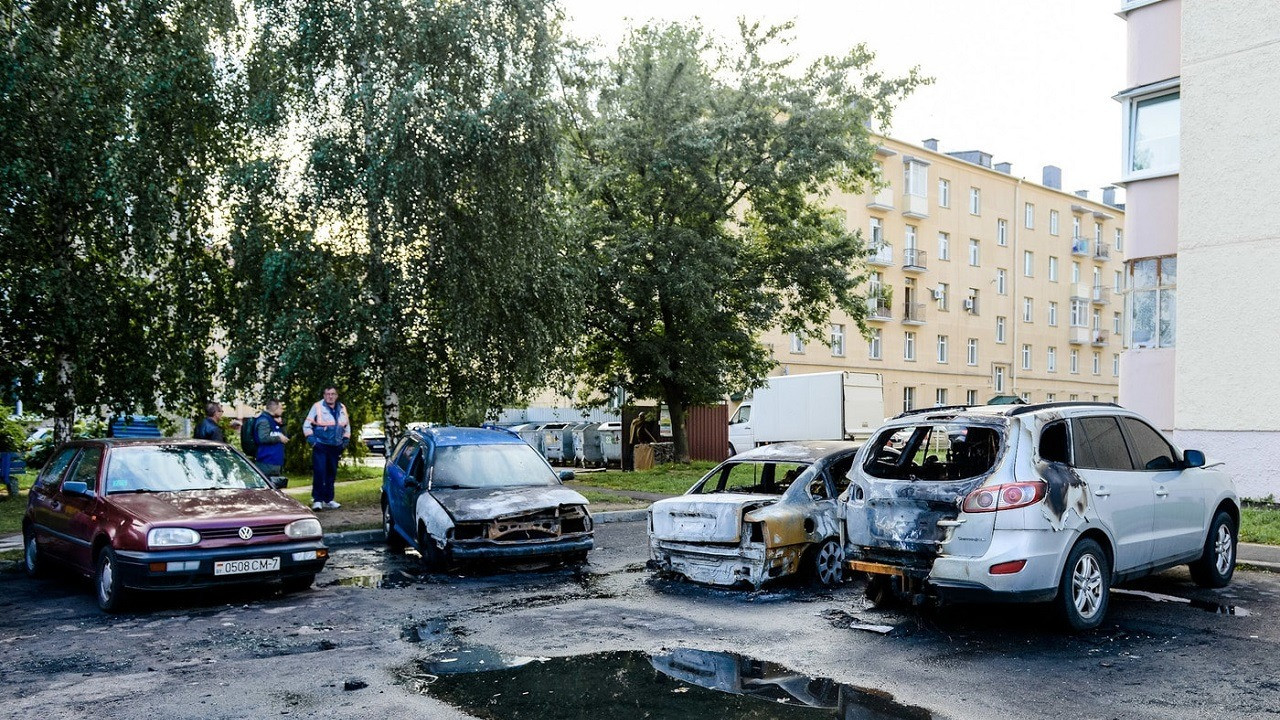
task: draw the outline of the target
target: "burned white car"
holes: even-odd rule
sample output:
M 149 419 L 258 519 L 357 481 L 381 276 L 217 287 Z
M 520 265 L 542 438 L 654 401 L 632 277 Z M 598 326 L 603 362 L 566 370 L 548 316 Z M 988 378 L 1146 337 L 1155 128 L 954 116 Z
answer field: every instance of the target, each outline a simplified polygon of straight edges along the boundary
M 726 586 L 745 584 L 757 588 L 768 580 L 803 572 L 820 584 L 830 585 L 842 582 L 844 562 L 835 502 L 847 483 L 847 475 L 859 446 L 849 442 L 807 442 L 769 445 L 741 453 L 720 464 L 683 495 L 654 502 L 649 511 L 649 530 L 652 565 L 658 570 L 676 573 L 696 582 Z
M 570 470 L 557 475 L 542 456 L 513 433 L 480 428 L 434 427 L 414 429 L 400 441 L 385 468 L 382 502 L 383 522 L 387 543 L 394 547 L 414 546 L 429 568 L 437 569 L 458 560 L 553 560 L 584 561 L 593 546 L 593 523 L 584 496 L 561 484 L 574 476 Z

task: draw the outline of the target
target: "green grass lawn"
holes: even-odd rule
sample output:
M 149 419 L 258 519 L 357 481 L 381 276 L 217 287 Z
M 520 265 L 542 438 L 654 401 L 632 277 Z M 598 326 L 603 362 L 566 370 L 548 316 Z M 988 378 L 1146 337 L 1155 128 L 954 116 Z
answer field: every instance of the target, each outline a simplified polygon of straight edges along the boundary
M 1246 542 L 1276 545 L 1280 545 L 1280 509 L 1265 507 L 1247 506 L 1242 509 L 1241 525 L 1239 531 L 1240 541 Z
M 578 490 L 592 505 L 592 510 L 594 513 L 596 505 L 624 505 L 637 508 L 647 507 L 647 503 L 639 500 L 634 500 L 621 496 L 609 493 L 589 490 L 586 491 Z
M 27 491 L 36 479 L 36 472 L 27 472 L 18 476 L 20 488 L 20 493 L 18 497 L 9 497 L 6 490 L 0 484 L 0 534 L 16 533 L 21 532 L 21 518 L 25 511 L 27 503 Z
M 706 461 L 697 461 L 687 464 L 674 464 L 657 466 L 650 470 L 632 472 L 610 471 L 580 474 L 575 479 L 575 483 L 596 487 L 673 495 L 683 494 L 698 480 L 718 463 Z

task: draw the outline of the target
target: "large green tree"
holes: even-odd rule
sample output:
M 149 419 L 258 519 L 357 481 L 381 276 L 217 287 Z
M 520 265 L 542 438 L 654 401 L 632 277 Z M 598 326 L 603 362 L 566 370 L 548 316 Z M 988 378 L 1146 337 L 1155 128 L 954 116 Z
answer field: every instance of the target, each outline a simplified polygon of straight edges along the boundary
M 185 409 L 209 397 L 213 367 L 210 347 L 223 289 L 224 262 L 209 244 L 211 187 L 226 151 L 224 79 L 214 52 L 218 39 L 236 24 L 231 0 L 3 0 L 0 4 L 0 266 L 0 382 L 20 385 L 21 396 L 31 404 L 53 409 L 57 437 L 67 438 L 77 409 L 154 409 L 165 402 Z
M 242 388 L 260 381 L 279 388 L 301 373 L 326 369 L 364 385 L 379 404 L 389 438 L 399 435 L 402 406 L 424 409 L 435 420 L 449 421 L 522 399 L 556 366 L 573 317 L 571 256 L 547 202 L 555 171 L 557 132 L 549 90 L 554 44 L 552 13 L 544 0 L 342 0 L 317 4 L 307 0 L 257 0 L 257 31 L 246 68 L 252 158 L 239 178 L 234 242 L 240 311 L 232 333 L 232 376 Z M 286 172 L 294 148 L 306 148 L 297 173 Z
M 669 406 L 678 459 L 689 459 L 685 415 L 691 405 L 718 401 L 730 392 L 758 385 L 772 366 L 771 354 L 756 338 L 769 327 L 821 337 L 832 308 L 841 307 L 864 329 L 863 244 L 823 202 L 833 188 L 857 190 L 875 179 L 874 142 L 866 128 L 875 121 L 886 125 L 895 102 L 923 81 L 914 70 L 898 79 L 871 70 L 873 54 L 861 45 L 839 57 L 826 57 L 801 70 L 786 49 L 789 26 L 766 28 L 742 22 L 739 42 L 725 45 L 690 24 L 649 25 L 633 30 L 610 60 L 595 63 L 586 52 L 568 53 L 559 68 L 564 100 L 567 184 L 573 208 L 570 231 L 584 243 L 594 275 L 583 366 L 600 390 L 619 384 L 633 395 L 661 398 Z

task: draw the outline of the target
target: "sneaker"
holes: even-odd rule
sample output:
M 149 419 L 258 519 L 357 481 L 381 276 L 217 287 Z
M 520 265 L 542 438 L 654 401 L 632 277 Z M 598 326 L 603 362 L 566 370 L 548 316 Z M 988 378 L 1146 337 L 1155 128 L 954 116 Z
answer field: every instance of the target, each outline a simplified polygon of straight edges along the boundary
M 312 503 L 311 509 L 315 512 L 324 508 L 324 504 L 318 501 Z
M 336 501 L 328 501 L 324 506 L 325 508 L 330 509 L 337 509 L 341 507 L 341 504 Z

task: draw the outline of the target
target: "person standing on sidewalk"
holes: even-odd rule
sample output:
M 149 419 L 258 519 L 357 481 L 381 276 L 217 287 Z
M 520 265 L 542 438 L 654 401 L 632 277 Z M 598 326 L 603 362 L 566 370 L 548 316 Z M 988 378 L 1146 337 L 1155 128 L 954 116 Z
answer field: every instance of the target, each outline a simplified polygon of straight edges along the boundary
M 285 453 L 285 445 L 290 439 L 282 432 L 282 401 L 269 398 L 262 413 L 252 421 L 253 425 L 252 430 L 256 444 L 255 461 L 259 468 L 268 476 L 281 475 Z
M 206 407 L 206 416 L 197 427 L 193 437 L 197 439 L 208 440 L 223 443 L 227 441 L 219 423 L 223 414 L 222 406 L 215 402 L 209 402 Z
M 351 433 L 349 417 L 345 408 L 338 400 L 338 392 L 335 386 L 330 385 L 325 388 L 322 400 L 312 406 L 302 427 L 307 441 L 312 447 L 313 461 L 312 510 L 337 509 L 341 505 L 334 500 L 334 486 L 340 454 L 350 442 Z

